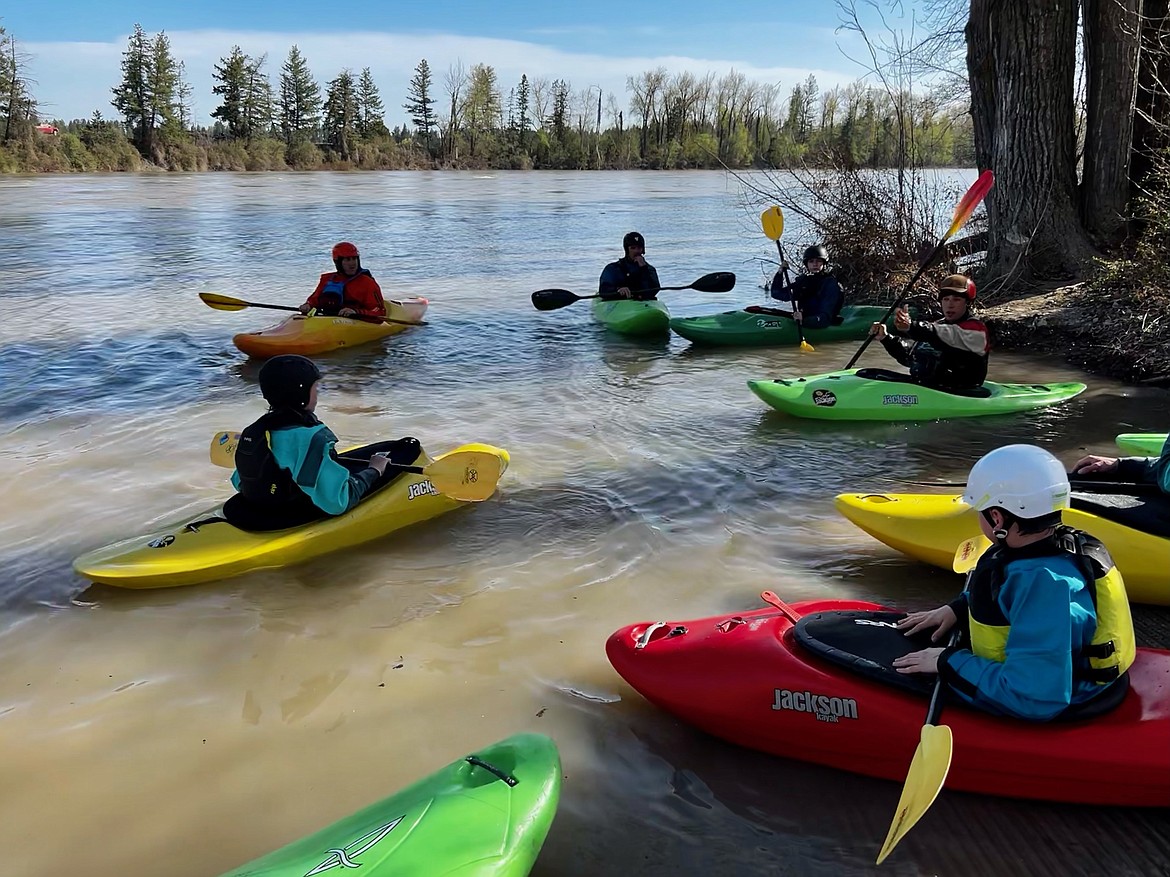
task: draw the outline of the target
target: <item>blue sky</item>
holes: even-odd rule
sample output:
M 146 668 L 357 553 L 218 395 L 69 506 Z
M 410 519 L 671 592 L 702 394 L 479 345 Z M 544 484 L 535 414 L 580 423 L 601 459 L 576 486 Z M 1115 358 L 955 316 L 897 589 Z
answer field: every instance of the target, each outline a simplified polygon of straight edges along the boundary
M 274 85 L 290 45 L 298 44 L 318 81 L 324 84 L 342 69 L 370 67 L 386 105 L 389 125 L 405 119 L 400 107 L 414 66 L 425 56 L 435 74 L 435 88 L 441 97 L 444 72 L 455 62 L 493 64 L 505 93 L 525 72 L 529 77 L 566 78 L 577 91 L 591 87 L 613 93 L 624 110 L 626 77 L 663 65 L 668 71 L 724 74 L 733 69 L 758 82 L 780 83 L 784 94 L 812 73 L 822 88 L 854 81 L 865 72 L 844 55 L 864 56 L 856 34 L 837 31 L 839 13 L 831 0 L 721 3 L 695 0 L 597 1 L 567 4 L 523 2 L 456 2 L 452 0 L 406 4 L 383 0 L 353 0 L 342 6 L 299 0 L 171 2 L 53 0 L 6 6 L 0 21 L 29 57 L 28 72 L 44 118 L 86 118 L 97 108 L 110 118 L 110 88 L 119 83 L 121 54 L 135 22 L 151 34 L 164 30 L 194 89 L 195 119 L 206 124 L 217 102 L 211 93 L 213 65 L 237 43 L 249 56 L 269 55 L 266 69 Z

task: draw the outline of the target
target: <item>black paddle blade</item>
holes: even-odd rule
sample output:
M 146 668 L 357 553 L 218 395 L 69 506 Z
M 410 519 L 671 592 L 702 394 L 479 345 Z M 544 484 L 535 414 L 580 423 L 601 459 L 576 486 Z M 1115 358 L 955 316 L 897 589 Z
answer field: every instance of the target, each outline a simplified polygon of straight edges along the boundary
M 729 291 L 735 286 L 736 276 L 733 272 L 716 272 L 702 276 L 692 284 L 692 288 L 698 291 L 716 293 Z
M 548 311 L 561 308 L 578 301 L 581 297 L 568 290 L 551 288 L 539 290 L 532 293 L 531 298 L 533 305 L 537 310 Z

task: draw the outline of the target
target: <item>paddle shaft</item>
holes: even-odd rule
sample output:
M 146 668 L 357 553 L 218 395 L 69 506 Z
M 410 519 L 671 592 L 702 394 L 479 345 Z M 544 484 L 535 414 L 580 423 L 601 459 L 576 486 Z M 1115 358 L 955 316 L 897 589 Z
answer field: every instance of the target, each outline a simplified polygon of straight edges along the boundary
M 1158 486 L 1153 484 L 1122 482 L 1099 481 L 1070 478 L 1070 487 L 1074 492 L 1142 496 L 1147 494 L 1154 495 L 1159 492 Z M 904 483 L 923 486 L 951 488 L 960 488 L 968 486 L 966 482 L 919 481 L 904 479 L 899 479 Z
M 800 305 L 796 298 L 795 291 L 792 291 L 792 299 L 794 311 L 793 318 L 796 326 L 798 337 L 798 343 L 803 347 L 806 343 L 802 326 L 803 315 L 800 309 Z M 788 267 L 788 263 L 784 253 L 781 241 L 777 238 L 776 243 L 781 261 L 781 270 L 784 286 L 791 289 L 791 282 Z M 801 314 L 798 318 L 796 315 L 799 311 Z
M 221 310 L 235 310 L 249 307 L 301 313 L 300 307 L 252 302 L 232 297 L 201 293 L 200 298 L 210 307 Z M 356 315 L 352 319 L 367 322 L 383 322 L 410 326 L 419 325 L 424 325 L 425 321 L 405 321 L 387 317 L 377 317 Z M 346 320 L 352 318 L 347 316 Z

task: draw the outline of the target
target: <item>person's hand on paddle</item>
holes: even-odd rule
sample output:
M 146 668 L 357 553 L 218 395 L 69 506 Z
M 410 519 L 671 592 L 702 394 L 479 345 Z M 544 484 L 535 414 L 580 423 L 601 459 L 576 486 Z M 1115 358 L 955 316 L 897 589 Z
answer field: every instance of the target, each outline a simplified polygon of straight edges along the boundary
M 895 318 L 894 327 L 896 331 L 905 333 L 910 329 L 911 322 L 908 310 L 904 307 L 900 307 L 895 312 Z
M 351 317 L 355 316 L 357 312 L 351 308 L 342 308 L 338 313 L 339 316 L 344 317 Z
M 1097 455 L 1087 455 L 1076 462 L 1073 467 L 1073 474 L 1078 475 L 1098 474 L 1112 472 L 1118 468 L 1119 462 L 1117 458 L 1106 457 Z
M 957 621 L 956 613 L 948 604 L 933 610 L 910 613 L 896 623 L 897 629 L 901 630 L 905 635 L 910 636 L 933 629 L 931 640 L 936 642 L 943 638 Z
M 885 324 L 881 322 L 876 322 L 872 324 L 869 334 L 873 336 L 880 341 L 888 336 L 889 333 Z
M 924 673 L 937 674 L 938 657 L 945 650 L 942 648 L 931 648 L 910 653 L 894 659 L 892 666 L 900 673 L 908 674 L 913 673 Z
M 378 472 L 379 476 L 383 475 L 390 461 L 388 457 L 382 453 L 375 453 L 369 457 L 369 467 L 374 469 Z
M 632 298 L 632 291 L 627 287 L 622 287 L 616 290 L 616 295 L 621 298 L 628 299 Z
M 301 314 L 308 315 L 312 309 L 310 305 L 306 303 L 301 305 L 298 309 Z

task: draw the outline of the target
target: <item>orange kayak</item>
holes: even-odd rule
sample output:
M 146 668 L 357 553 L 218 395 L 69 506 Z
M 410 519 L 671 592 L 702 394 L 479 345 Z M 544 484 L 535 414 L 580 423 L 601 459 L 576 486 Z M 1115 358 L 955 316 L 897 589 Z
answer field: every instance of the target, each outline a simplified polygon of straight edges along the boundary
M 238 334 L 233 337 L 234 345 L 247 355 L 258 358 L 266 358 L 284 354 L 297 354 L 309 356 L 368 343 L 397 334 L 409 328 L 405 323 L 416 323 L 422 320 L 429 303 L 426 298 L 415 297 L 401 300 L 386 300 L 387 317 L 403 322 L 376 322 L 333 316 L 307 316 L 296 314 L 271 327 L 259 331 Z

